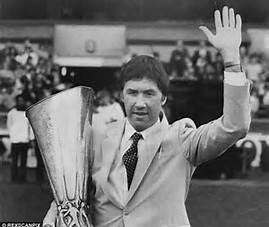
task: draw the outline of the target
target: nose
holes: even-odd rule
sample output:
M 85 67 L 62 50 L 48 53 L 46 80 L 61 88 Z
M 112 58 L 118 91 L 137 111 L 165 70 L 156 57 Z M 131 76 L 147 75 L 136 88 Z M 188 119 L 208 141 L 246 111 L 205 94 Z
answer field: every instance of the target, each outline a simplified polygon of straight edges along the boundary
M 146 108 L 146 104 L 145 100 L 142 95 L 139 95 L 139 97 L 138 95 L 135 103 L 135 107 L 138 109 L 142 109 Z

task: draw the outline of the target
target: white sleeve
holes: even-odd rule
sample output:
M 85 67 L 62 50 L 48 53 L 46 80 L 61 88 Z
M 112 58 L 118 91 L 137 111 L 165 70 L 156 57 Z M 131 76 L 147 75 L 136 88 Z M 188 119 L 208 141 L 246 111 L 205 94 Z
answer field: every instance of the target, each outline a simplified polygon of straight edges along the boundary
M 11 127 L 13 123 L 13 121 L 12 117 L 13 119 L 12 114 L 13 116 L 12 112 L 14 112 L 12 110 L 8 112 L 7 117 L 7 122 L 6 123 L 8 131 L 10 132 Z
M 226 83 L 230 85 L 237 86 L 243 86 L 245 85 L 247 81 L 246 74 L 243 72 L 228 72 L 224 71 L 224 83 Z

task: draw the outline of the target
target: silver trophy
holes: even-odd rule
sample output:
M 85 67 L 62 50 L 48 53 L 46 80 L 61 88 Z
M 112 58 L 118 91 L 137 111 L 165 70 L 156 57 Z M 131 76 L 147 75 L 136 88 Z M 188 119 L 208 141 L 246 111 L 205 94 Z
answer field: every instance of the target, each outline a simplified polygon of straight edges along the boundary
M 91 128 L 93 104 L 93 89 L 81 86 L 70 89 L 44 99 L 28 108 L 26 111 L 26 115 L 29 120 L 32 127 L 45 164 L 46 169 L 55 200 L 58 208 L 58 213 L 56 222 L 56 226 L 88 227 L 92 227 L 91 221 L 87 218 L 86 211 L 87 183 L 89 172 L 90 155 L 92 143 Z

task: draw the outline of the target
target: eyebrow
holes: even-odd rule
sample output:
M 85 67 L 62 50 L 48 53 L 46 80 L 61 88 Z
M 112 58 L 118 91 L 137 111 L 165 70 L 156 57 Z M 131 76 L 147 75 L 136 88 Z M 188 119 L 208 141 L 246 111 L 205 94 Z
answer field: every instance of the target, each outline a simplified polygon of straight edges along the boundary
M 140 91 L 140 90 L 144 92 L 155 92 L 155 90 L 150 88 L 151 89 L 144 89 L 146 90 L 133 88 L 128 88 L 125 90 L 136 91 Z
M 126 91 L 139 91 L 137 89 L 131 88 L 127 88 Z
M 155 93 L 157 92 L 153 89 L 148 89 L 143 91 L 144 92 L 151 92 Z
M 126 92 L 136 92 L 151 93 L 156 94 L 156 90 L 152 89 L 148 89 L 144 90 L 143 89 L 141 90 L 133 88 L 128 88 L 127 87 Z

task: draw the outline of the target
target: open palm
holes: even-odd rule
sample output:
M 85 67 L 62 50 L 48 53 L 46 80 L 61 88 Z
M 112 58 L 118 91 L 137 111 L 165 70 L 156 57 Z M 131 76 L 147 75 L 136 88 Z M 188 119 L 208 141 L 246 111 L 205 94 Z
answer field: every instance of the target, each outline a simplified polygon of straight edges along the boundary
M 214 35 L 207 27 L 201 26 L 200 29 L 204 32 L 208 39 L 214 47 L 225 53 L 226 52 L 235 51 L 239 50 L 242 38 L 241 29 L 242 23 L 240 15 L 238 14 L 235 16 L 234 10 L 231 7 L 229 10 L 227 6 L 225 6 L 222 11 L 222 17 L 221 19 L 221 14 L 219 10 L 216 10 L 214 15 L 215 19 L 216 34 Z

